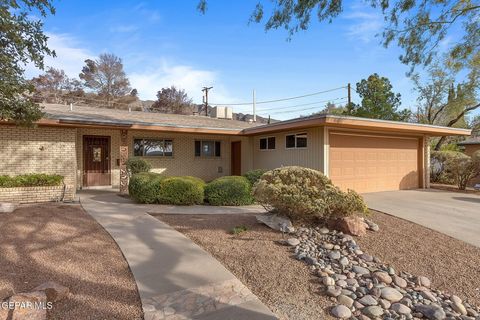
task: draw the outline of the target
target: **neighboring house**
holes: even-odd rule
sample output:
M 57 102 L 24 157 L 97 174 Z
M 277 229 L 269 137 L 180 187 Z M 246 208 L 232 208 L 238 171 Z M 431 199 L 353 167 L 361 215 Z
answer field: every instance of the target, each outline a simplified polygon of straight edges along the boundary
M 468 138 L 464 141 L 457 143 L 459 146 L 463 148 L 463 150 L 467 155 L 472 156 L 474 152 L 475 152 L 480 150 L 480 136 L 474 137 L 473 136 Z
M 251 169 L 269 169 L 289 165 L 298 165 L 322 171 L 342 188 L 350 188 L 360 192 L 367 192 L 419 188 L 427 188 L 429 184 L 428 136 L 469 135 L 471 130 L 387 121 L 326 115 L 319 115 L 262 125 L 226 119 L 215 119 L 202 116 L 191 116 L 138 112 L 87 107 L 56 105 L 45 105 L 46 117 L 39 121 L 36 128 L 17 127 L 7 123 L 0 123 L 0 174 L 14 175 L 33 172 L 56 173 L 65 176 L 65 183 L 70 190 L 92 187 L 111 186 L 126 191 L 127 177 L 125 162 L 129 157 L 143 157 L 152 163 L 153 171 L 169 175 L 190 175 L 199 177 L 208 181 L 224 175 L 240 175 Z

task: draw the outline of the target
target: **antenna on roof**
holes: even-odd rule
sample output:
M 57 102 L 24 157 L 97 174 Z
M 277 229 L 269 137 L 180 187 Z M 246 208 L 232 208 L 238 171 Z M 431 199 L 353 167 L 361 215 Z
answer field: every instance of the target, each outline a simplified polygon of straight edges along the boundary
M 70 111 L 73 111 L 73 103 L 70 103 Z

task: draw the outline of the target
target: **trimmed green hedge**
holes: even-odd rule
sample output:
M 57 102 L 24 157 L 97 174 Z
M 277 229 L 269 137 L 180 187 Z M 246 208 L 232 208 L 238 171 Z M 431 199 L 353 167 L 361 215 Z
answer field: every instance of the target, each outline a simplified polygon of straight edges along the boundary
M 217 206 L 222 205 L 238 206 L 241 205 L 248 205 L 253 203 L 253 198 L 251 194 L 251 185 L 248 179 L 242 176 L 226 176 L 214 180 L 205 186 L 205 198 L 209 204 Z
M 127 169 L 129 174 L 132 175 L 144 172 L 149 172 L 151 169 L 151 164 L 147 161 L 143 159 L 139 158 L 129 158 L 126 162 Z
M 133 175 L 130 179 L 128 188 L 130 196 L 137 202 L 142 203 L 156 203 L 161 187 L 161 183 L 165 178 L 159 174 L 155 173 L 148 172 L 144 172 Z
M 28 187 L 47 186 L 57 186 L 62 184 L 63 180 L 63 176 L 55 174 L 45 174 L 42 173 L 38 174 L 27 174 L 11 177 L 7 175 L 0 175 L 0 188 Z
M 251 170 L 245 173 L 243 176 L 248 179 L 252 187 L 254 186 L 256 182 L 258 182 L 261 177 L 267 170 L 261 169 L 254 169 L 256 170 Z
M 187 205 L 202 204 L 204 199 L 204 192 L 205 182 L 198 178 L 187 176 L 182 177 L 170 177 L 163 180 L 158 194 L 158 202 L 163 204 L 182 205 Z

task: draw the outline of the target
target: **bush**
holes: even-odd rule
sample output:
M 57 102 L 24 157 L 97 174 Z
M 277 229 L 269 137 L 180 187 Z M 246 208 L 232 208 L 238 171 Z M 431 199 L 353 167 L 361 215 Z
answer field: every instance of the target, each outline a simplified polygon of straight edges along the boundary
M 137 202 L 142 203 L 153 203 L 157 202 L 158 195 L 160 191 L 161 187 L 161 183 L 164 178 L 160 175 L 155 173 L 144 172 L 142 173 L 135 174 L 130 178 L 128 187 L 130 196 Z
M 149 172 L 151 169 L 151 164 L 147 161 L 143 159 L 139 158 L 129 158 L 126 162 L 127 169 L 130 176 L 140 173 L 145 172 Z
M 223 205 L 230 206 L 248 205 L 253 203 L 253 198 L 251 194 L 251 186 L 249 180 L 242 176 L 227 176 L 218 178 L 209 183 L 205 188 L 205 200 L 212 205 L 219 206 Z
M 445 163 L 446 171 L 449 176 L 454 180 L 460 190 L 465 190 L 467 185 L 470 180 L 480 174 L 480 156 L 475 154 L 471 157 L 465 155 L 458 157 L 453 157 L 448 159 Z
M 0 176 L 0 187 L 4 188 L 25 187 L 48 186 L 57 186 L 63 184 L 63 176 L 55 174 L 45 174 L 41 173 L 39 174 L 28 174 L 20 175 L 12 177 L 5 175 Z
M 267 170 L 261 169 L 256 169 L 246 172 L 243 176 L 249 181 L 251 186 L 253 187 L 255 184 L 260 178 Z
M 167 178 L 162 181 L 160 190 L 158 194 L 158 202 L 163 204 L 182 205 L 191 205 L 203 203 L 205 182 L 198 178 L 187 176 L 183 177 L 171 177 Z
M 468 156 L 460 152 L 454 151 L 446 151 L 431 151 L 430 158 L 430 181 L 436 183 L 452 184 L 455 183 L 453 177 L 447 172 L 446 163 L 450 159 L 464 158 Z
M 296 220 L 305 220 L 310 221 L 318 219 L 335 218 L 357 214 L 367 214 L 367 208 L 362 198 L 355 192 L 351 190 L 344 192 L 332 184 L 331 180 L 324 176 L 320 171 L 296 166 L 289 166 L 275 169 L 264 173 L 254 188 L 254 196 L 256 200 L 270 210 L 272 210 Z

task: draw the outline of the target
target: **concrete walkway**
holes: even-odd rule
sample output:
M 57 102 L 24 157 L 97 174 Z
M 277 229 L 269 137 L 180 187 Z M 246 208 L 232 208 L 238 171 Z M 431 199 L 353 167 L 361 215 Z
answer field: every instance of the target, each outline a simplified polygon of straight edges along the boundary
M 263 303 L 229 271 L 208 253 L 177 231 L 146 213 L 152 206 L 134 204 L 129 200 L 118 196 L 113 192 L 91 190 L 79 193 L 83 208 L 102 225 L 118 244 L 128 263 L 136 280 L 146 320 L 211 319 L 238 320 L 242 319 L 257 320 L 277 319 Z
M 408 190 L 381 192 L 362 194 L 369 208 L 399 217 L 427 227 L 476 246 L 480 248 L 480 196 L 478 195 L 429 189 L 423 190 Z

